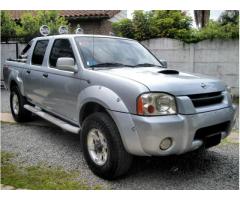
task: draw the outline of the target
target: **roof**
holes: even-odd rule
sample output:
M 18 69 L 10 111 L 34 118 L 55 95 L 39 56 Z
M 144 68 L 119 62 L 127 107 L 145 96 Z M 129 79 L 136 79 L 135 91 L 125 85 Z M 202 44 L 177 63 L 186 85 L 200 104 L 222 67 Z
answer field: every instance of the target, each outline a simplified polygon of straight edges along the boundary
M 115 15 L 121 11 L 119 10 L 64 10 L 60 11 L 60 16 L 62 16 L 68 18 L 90 18 L 88 17 L 95 18 L 111 18 Z M 14 20 L 20 20 L 22 15 L 27 12 L 30 12 L 34 14 L 36 13 L 36 11 L 30 10 L 11 10 L 9 12 L 11 16 Z
M 42 36 L 34 38 L 34 39 L 38 39 L 36 40 L 40 39 L 57 38 L 55 39 L 64 38 L 69 38 L 80 37 L 78 36 L 82 37 L 101 38 L 105 38 L 120 39 L 130 40 L 134 41 L 132 39 L 121 37 L 113 36 L 105 35 L 101 35 L 85 34 L 59 34 L 61 35 L 56 35 Z

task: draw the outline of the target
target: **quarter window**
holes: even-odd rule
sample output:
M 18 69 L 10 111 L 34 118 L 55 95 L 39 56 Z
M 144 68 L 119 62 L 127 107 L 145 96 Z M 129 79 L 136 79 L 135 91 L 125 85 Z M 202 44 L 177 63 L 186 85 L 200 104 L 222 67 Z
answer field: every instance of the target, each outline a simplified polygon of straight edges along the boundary
M 56 67 L 57 59 L 61 57 L 69 57 L 74 59 L 75 61 L 74 55 L 71 44 L 70 43 L 68 39 L 56 39 L 54 43 L 51 51 L 49 59 L 50 67 L 54 68 Z
M 41 40 L 37 41 L 37 42 L 34 49 L 32 57 L 32 64 L 35 65 L 42 65 L 43 61 L 47 46 L 48 46 L 48 42 L 50 41 L 47 40 Z

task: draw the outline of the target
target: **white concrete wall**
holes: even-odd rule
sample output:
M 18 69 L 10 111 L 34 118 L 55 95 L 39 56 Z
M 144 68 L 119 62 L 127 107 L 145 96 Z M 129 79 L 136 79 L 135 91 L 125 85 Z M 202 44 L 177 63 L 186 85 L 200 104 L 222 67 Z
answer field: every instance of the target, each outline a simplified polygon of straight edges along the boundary
M 142 43 L 148 48 L 160 59 L 167 60 L 169 68 L 171 68 L 187 72 L 191 72 L 204 74 L 219 78 L 225 82 L 230 86 L 233 87 L 233 93 L 238 96 L 239 86 L 239 40 L 229 40 L 225 41 L 219 40 L 207 40 L 194 44 L 187 44 L 180 41 L 174 39 L 164 38 L 159 38 L 143 41 Z
M 3 79 L 2 73 L 3 65 L 6 59 L 11 58 L 16 59 L 16 44 L 9 44 L 1 43 L 1 75 L 0 77 L 2 81 Z M 18 47 L 19 51 L 18 49 L 19 55 L 20 53 L 26 45 L 27 44 L 18 44 Z
M 127 10 L 121 10 L 121 11 L 108 20 L 108 21 L 113 22 L 118 22 L 119 20 L 127 18 Z

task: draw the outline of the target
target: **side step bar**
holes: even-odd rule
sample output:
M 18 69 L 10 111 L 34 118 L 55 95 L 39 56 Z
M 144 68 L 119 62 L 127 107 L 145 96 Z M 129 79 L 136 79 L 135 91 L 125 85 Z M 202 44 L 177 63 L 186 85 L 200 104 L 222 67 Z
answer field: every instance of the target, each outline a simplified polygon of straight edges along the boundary
M 38 108 L 25 104 L 24 107 L 24 108 L 46 120 L 62 128 L 63 129 L 73 133 L 78 134 L 80 130 L 80 128 L 76 126 L 74 126 L 68 123 L 53 116 L 43 111 L 38 109 Z

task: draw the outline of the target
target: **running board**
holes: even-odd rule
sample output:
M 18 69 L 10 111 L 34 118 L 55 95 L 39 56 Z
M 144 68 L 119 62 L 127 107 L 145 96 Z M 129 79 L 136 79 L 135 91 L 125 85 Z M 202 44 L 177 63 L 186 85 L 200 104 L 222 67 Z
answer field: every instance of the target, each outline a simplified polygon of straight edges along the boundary
M 26 109 L 33 113 L 50 122 L 62 128 L 63 129 L 73 133 L 78 134 L 80 130 L 80 128 L 76 126 L 74 126 L 68 123 L 53 116 L 35 107 L 25 104 L 24 107 Z

